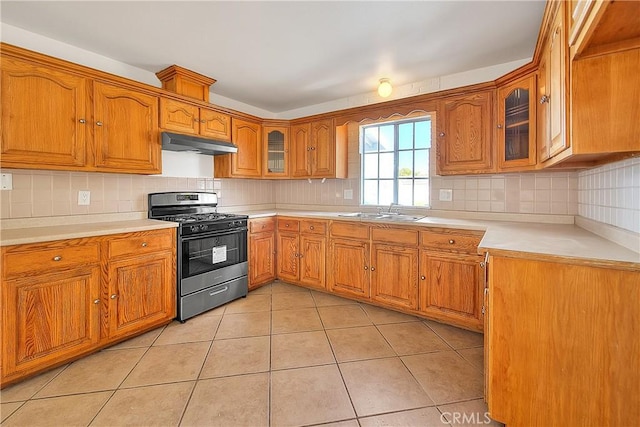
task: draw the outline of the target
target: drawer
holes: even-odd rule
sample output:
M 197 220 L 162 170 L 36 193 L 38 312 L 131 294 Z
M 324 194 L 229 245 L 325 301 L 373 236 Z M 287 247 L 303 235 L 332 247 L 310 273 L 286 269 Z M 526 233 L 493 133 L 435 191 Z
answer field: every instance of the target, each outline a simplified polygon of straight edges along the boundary
M 87 243 L 70 240 L 54 242 L 47 244 L 20 245 L 3 248 L 3 277 L 10 277 L 37 272 L 51 272 L 60 269 L 65 269 L 83 265 L 100 263 L 100 247 L 98 241 Z
M 167 229 L 158 231 L 135 233 L 120 235 L 121 237 L 113 238 L 108 241 L 109 257 L 129 256 L 131 255 L 135 256 L 162 250 L 170 250 L 174 248 L 175 244 L 175 229 Z
M 300 232 L 306 234 L 322 235 L 326 235 L 327 227 L 327 222 L 318 220 L 300 220 Z
M 477 248 L 480 242 L 483 233 L 472 233 L 474 232 L 465 233 L 458 230 L 452 231 L 442 230 L 444 231 L 420 231 L 420 239 L 421 245 L 431 249 L 458 252 L 464 252 L 473 254 L 477 254 Z
M 251 219 L 249 222 L 249 231 L 251 234 L 256 233 L 265 232 L 269 232 L 274 231 L 275 227 L 276 217 L 269 217 L 267 218 Z
M 418 243 L 418 230 L 413 230 L 394 228 L 372 228 L 371 232 L 373 241 L 387 243 L 395 243 L 405 245 L 416 246 Z
M 289 231 L 298 232 L 300 228 L 300 224 L 299 220 L 297 220 L 289 218 L 281 218 L 279 217 L 277 221 L 278 225 L 278 230 L 281 231 Z
M 369 240 L 369 226 L 361 224 L 355 222 L 341 221 L 333 221 L 330 226 L 330 233 L 331 237 L 336 237 L 351 238 L 365 240 Z

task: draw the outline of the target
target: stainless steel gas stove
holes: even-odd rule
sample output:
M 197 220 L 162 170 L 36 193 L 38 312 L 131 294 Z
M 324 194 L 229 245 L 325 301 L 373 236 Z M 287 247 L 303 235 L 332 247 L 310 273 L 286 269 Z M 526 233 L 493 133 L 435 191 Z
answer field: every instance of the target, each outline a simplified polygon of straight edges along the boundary
M 218 213 L 217 208 L 218 199 L 216 193 L 198 192 L 166 192 L 148 194 L 148 217 L 153 219 L 178 222 L 177 275 L 177 319 L 182 321 L 238 298 L 246 296 L 248 291 L 247 232 L 248 216 L 242 215 Z

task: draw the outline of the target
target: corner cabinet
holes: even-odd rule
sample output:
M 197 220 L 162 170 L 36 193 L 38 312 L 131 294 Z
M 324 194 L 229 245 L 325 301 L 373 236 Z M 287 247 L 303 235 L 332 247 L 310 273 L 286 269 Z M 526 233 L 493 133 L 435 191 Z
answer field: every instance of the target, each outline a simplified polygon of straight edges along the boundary
M 3 338 L 1 383 L 6 385 L 96 351 L 106 346 L 170 322 L 176 315 L 176 230 L 170 229 L 1 247 L 2 266 L 1 299 L 1 330 Z
M 437 108 L 437 136 L 436 140 L 437 156 L 437 175 L 444 175 L 488 173 L 495 171 L 495 165 L 493 159 L 493 110 L 495 91 L 489 90 L 445 99 L 439 102 Z
M 498 88 L 498 120 L 497 127 L 498 169 L 502 171 L 534 169 L 537 161 L 536 154 L 536 73 L 528 76 Z
M 264 178 L 285 178 L 289 177 L 289 160 L 290 156 L 289 149 L 289 127 L 281 126 L 263 126 L 264 153 L 263 174 Z
M 214 156 L 214 177 L 219 178 L 239 177 L 240 178 L 260 178 L 262 174 L 262 128 L 260 124 L 235 118 L 232 118 L 232 141 L 238 148 L 238 153 Z

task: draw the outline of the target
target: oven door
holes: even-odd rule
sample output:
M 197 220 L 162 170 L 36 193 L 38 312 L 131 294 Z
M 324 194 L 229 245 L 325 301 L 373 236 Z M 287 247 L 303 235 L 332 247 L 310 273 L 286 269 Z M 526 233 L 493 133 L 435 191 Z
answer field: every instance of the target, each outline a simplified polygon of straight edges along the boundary
M 238 229 L 226 230 L 222 232 L 205 233 L 194 236 L 183 237 L 181 243 L 182 247 L 181 254 L 181 279 L 185 279 L 239 264 L 247 262 L 247 227 Z

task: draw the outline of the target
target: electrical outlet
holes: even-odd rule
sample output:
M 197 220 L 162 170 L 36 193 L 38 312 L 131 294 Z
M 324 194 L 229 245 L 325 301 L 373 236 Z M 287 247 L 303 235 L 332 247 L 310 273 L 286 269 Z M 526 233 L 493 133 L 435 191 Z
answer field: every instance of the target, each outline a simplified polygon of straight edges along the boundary
M 4 190 L 11 190 L 13 189 L 12 184 L 12 174 L 8 173 L 4 173 L 2 174 L 1 175 L 1 189 Z
M 344 190 L 344 194 L 343 196 L 345 200 L 353 199 L 353 190 L 351 189 L 346 189 Z
M 78 191 L 78 205 L 90 205 L 90 191 L 80 190 L 82 191 Z
M 452 201 L 453 190 L 451 189 L 440 189 L 439 194 L 439 200 L 442 201 Z

